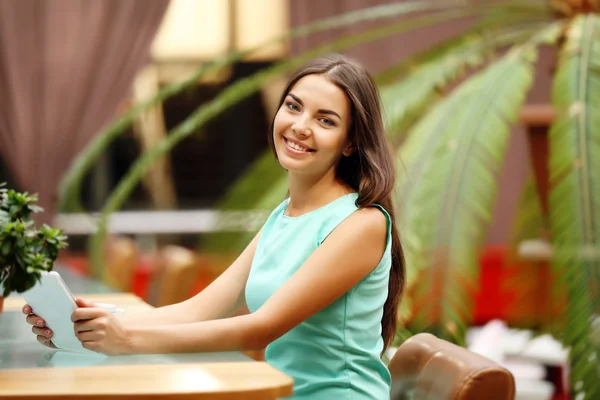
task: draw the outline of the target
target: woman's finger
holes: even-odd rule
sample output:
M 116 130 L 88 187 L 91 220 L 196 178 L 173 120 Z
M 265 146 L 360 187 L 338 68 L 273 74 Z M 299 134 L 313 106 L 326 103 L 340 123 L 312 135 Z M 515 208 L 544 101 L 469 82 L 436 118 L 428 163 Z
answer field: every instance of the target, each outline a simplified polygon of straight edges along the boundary
M 32 326 L 32 331 L 35 335 L 46 337 L 44 338 L 49 339 L 53 336 L 53 332 L 50 329 L 45 327 L 43 328 L 38 327 L 34 326 L 33 328 Z
M 45 346 L 50 348 L 53 349 L 57 349 L 57 348 L 53 343 L 52 341 L 47 338 L 43 336 L 37 336 L 37 338 L 38 342 Z
M 46 322 L 41 318 L 34 314 L 31 314 L 27 316 L 26 321 L 28 323 L 35 326 L 42 327 L 46 326 Z
M 76 334 L 77 338 L 82 342 L 91 342 L 100 340 L 104 336 L 102 332 L 96 331 L 83 331 L 85 332 L 80 332 Z
M 27 315 L 32 314 L 33 311 L 32 310 L 30 306 L 26 304 L 23 308 L 22 311 L 23 313 Z
M 82 346 L 86 349 L 95 352 L 100 352 L 100 347 L 98 342 L 94 341 L 84 341 L 83 343 L 82 341 Z
M 107 319 L 102 317 L 97 318 L 90 320 L 86 320 L 74 323 L 74 329 L 76 334 L 81 332 L 97 330 L 106 328 L 107 324 Z
M 107 315 L 108 311 L 102 308 L 83 308 L 78 308 L 72 313 L 71 318 L 72 322 L 75 322 L 85 320 L 89 320 L 101 317 Z

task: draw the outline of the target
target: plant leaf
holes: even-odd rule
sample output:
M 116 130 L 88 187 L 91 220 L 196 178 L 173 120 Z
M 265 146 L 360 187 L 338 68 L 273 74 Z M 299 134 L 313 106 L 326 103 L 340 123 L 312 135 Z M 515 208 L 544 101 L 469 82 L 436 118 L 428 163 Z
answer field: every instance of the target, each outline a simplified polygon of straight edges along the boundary
M 389 85 L 382 90 L 381 94 L 388 134 L 391 139 L 402 137 L 405 128 L 411 125 L 431 105 L 439 90 L 467 72 L 467 67 L 473 67 L 483 63 L 488 53 L 493 52 L 499 47 L 521 41 L 526 33 L 531 34 L 531 29 L 515 29 L 509 26 L 499 31 L 491 38 L 475 30 L 466 36 L 449 40 L 425 52 L 427 55 L 418 55 L 385 72 L 390 75 L 392 69 L 399 70 L 408 70 L 408 66 L 414 63 L 414 59 L 427 58 L 428 62 L 424 64 L 397 83 Z M 286 174 L 272 154 L 271 149 L 267 149 L 230 188 L 218 208 L 224 210 L 244 210 L 258 208 L 257 202 L 268 191 L 281 192 L 279 185 L 280 181 Z M 239 250 L 239 243 L 249 237 L 247 233 L 223 233 L 206 234 L 202 241 L 204 251 L 230 251 Z M 477 29 L 485 29 L 481 24 Z
M 431 60 L 418 66 L 414 71 L 397 83 L 384 88 L 381 92 L 382 101 L 386 112 L 386 126 L 392 141 L 396 141 L 403 138 L 408 129 L 439 96 L 449 84 L 466 74 L 470 68 L 474 68 L 482 65 L 489 59 L 489 55 L 498 51 L 500 47 L 521 42 L 531 35 L 531 26 L 527 29 L 516 29 L 511 26 L 503 30 L 497 31 L 491 36 L 489 32 L 478 32 L 461 37 L 461 40 L 453 45 L 446 43 L 439 46 L 441 51 L 435 56 L 430 53 Z
M 201 106 L 189 117 L 170 132 L 164 140 L 138 158 L 108 198 L 100 216 L 96 233 L 91 238 L 89 244 L 89 258 L 94 276 L 101 277 L 103 268 L 103 253 L 102 249 L 109 215 L 121 207 L 137 184 L 157 158 L 169 151 L 182 140 L 198 130 L 203 125 L 224 110 L 255 92 L 271 78 L 294 69 L 311 59 L 323 54 L 353 47 L 361 43 L 366 43 L 395 34 L 475 14 L 482 11 L 476 8 L 471 8 L 438 13 L 388 25 L 337 40 L 318 47 L 291 59 L 279 63 L 258 72 L 250 77 L 242 79 L 230 85 L 211 101 Z
M 542 238 L 548 227 L 548 222 L 543 213 L 536 183 L 534 176 L 531 174 L 524 185 L 516 207 L 516 211 L 508 242 L 508 248 L 503 270 L 503 290 L 509 291 L 511 295 L 504 307 L 507 314 L 507 319 L 522 327 L 533 328 L 539 328 L 553 322 L 555 310 L 553 306 L 557 298 L 550 293 L 551 282 L 554 277 L 548 275 L 546 267 L 537 262 L 526 260 L 519 254 L 519 248 L 523 241 Z
M 476 288 L 478 276 L 478 252 L 484 238 L 497 191 L 496 179 L 502 163 L 512 124 L 533 80 L 533 65 L 537 55 L 535 45 L 558 35 L 558 24 L 543 30 L 525 45 L 514 48 L 503 58 L 469 79 L 418 123 L 399 152 L 399 158 L 407 169 L 405 174 L 399 174 L 399 185 L 398 189 L 401 212 L 400 228 L 404 243 L 406 262 L 420 279 L 413 301 L 421 306 L 414 323 L 423 327 L 437 325 L 439 330 L 436 335 L 462 344 L 467 323 L 471 315 L 470 292 Z
M 512 227 L 509 241 L 509 245 L 515 250 L 522 241 L 529 239 L 537 239 L 541 237 L 542 232 L 547 225 L 543 213 L 536 183 L 534 176 L 530 175 L 523 188 L 516 207 L 516 212 Z
M 598 385 L 598 351 L 593 344 L 591 336 L 591 321 L 599 312 L 600 261 L 597 254 L 600 242 L 600 16 L 593 14 L 576 16 L 567 32 L 566 41 L 561 50 L 558 68 L 553 87 L 553 102 L 557 111 L 557 118 L 550 131 L 550 194 L 549 199 L 551 228 L 553 233 L 552 241 L 555 255 L 552 264 L 554 271 L 565 279 L 568 295 L 566 340 L 570 347 L 571 370 L 574 398 L 589 399 L 600 399 L 600 389 Z M 592 258 L 582 256 L 581 251 L 587 248 L 597 250 Z

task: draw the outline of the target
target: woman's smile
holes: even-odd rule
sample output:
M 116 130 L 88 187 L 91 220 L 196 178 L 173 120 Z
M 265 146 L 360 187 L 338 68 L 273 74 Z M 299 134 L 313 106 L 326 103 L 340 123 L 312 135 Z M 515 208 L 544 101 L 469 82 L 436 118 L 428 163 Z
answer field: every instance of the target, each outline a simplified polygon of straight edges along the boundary
M 292 154 L 299 154 L 303 155 L 315 152 L 315 150 L 307 147 L 297 142 L 292 139 L 289 139 L 283 136 L 282 135 L 283 141 L 284 141 L 286 150 Z

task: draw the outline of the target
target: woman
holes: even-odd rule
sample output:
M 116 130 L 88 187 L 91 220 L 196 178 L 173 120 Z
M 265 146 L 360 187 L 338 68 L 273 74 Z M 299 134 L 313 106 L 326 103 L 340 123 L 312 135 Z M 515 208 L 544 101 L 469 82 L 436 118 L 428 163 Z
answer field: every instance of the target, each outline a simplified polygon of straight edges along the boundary
M 404 269 L 400 242 L 395 226 L 391 193 L 395 179 L 393 161 L 385 137 L 379 96 L 372 79 L 364 69 L 339 54 L 315 59 L 299 70 L 288 83 L 272 125 L 269 140 L 276 157 L 289 176 L 289 197 L 274 210 L 261 230 L 233 264 L 207 288 L 187 301 L 118 320 L 105 310 L 79 299 L 79 307 L 72 315 L 77 336 L 87 349 L 107 354 L 193 352 L 266 349 L 266 361 L 295 379 L 295 399 L 389 399 L 390 374 L 379 356 L 394 337 L 397 307 L 404 285 Z M 52 332 L 26 305 L 23 310 L 40 342 L 51 347 Z M 231 317 L 246 303 L 251 314 Z

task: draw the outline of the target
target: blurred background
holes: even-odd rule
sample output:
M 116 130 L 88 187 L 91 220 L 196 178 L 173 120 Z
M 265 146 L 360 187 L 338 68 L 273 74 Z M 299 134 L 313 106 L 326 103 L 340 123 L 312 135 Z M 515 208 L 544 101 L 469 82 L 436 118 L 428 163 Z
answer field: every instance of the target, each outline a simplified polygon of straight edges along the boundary
M 285 175 L 267 148 L 267 135 L 286 79 L 296 67 L 314 56 L 333 51 L 354 57 L 376 77 L 382 96 L 390 140 L 398 157 L 398 222 L 405 248 L 409 288 L 401 311 L 397 345 L 414 333 L 426 331 L 468 347 L 510 367 L 518 382 L 518 399 L 568 398 L 568 347 L 581 339 L 590 344 L 582 355 L 596 354 L 594 324 L 597 313 L 598 237 L 574 232 L 595 232 L 598 216 L 597 163 L 600 139 L 600 57 L 598 1 L 564 1 L 220 0 L 0 0 L 0 181 L 15 189 L 37 193 L 44 211 L 36 220 L 62 229 L 69 237 L 69 247 L 60 257 L 60 267 L 107 282 L 115 290 L 133 292 L 155 307 L 181 301 L 202 290 L 232 262 L 270 212 L 286 195 Z M 579 378 L 596 386 L 597 368 Z M 585 327 L 580 336 L 569 337 L 572 326 Z M 563 318 L 566 309 L 577 317 Z M 587 119 L 576 118 L 583 108 Z M 576 251 L 587 248 L 587 258 Z M 589 396 L 597 392 L 584 385 Z

